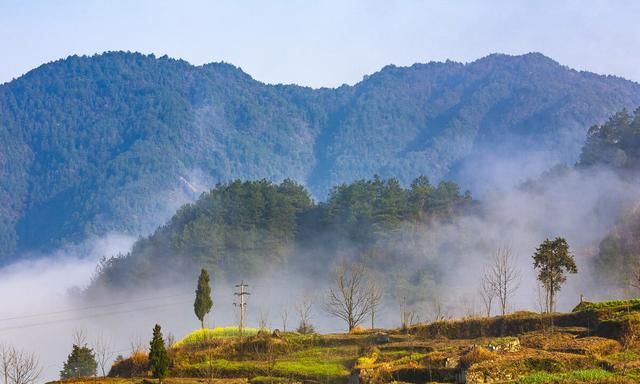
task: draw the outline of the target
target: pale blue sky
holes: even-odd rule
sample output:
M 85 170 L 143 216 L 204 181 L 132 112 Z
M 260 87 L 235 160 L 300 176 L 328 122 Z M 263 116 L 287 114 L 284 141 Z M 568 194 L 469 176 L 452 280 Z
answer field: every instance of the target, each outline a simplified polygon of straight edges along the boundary
M 640 81 L 640 1 L 544 1 L 540 0 L 524 1 L 383 1 L 245 0 L 211 1 L 75 0 L 58 1 L 0 0 L 0 83 L 8 81 L 43 63 L 73 54 L 91 54 L 111 50 L 130 50 L 182 58 L 194 64 L 223 61 L 235 64 L 259 80 L 271 83 L 295 83 L 317 87 L 353 83 L 387 64 L 408 65 L 417 62 L 452 60 L 467 62 L 494 52 L 516 54 L 539 51 L 566 65 L 599 73 L 613 74 Z

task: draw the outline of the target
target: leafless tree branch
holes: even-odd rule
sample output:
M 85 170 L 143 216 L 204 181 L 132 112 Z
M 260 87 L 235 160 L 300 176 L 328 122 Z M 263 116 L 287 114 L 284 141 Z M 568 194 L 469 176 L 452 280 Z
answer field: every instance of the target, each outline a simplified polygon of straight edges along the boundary
M 332 284 L 328 290 L 324 308 L 326 312 L 345 321 L 350 331 L 363 322 L 367 315 L 372 314 L 380 303 L 381 297 L 381 292 L 362 264 L 356 263 L 343 262 L 335 267 L 332 280 Z
M 0 347 L 0 372 L 5 384 L 31 384 L 36 383 L 42 372 L 42 368 L 40 364 L 39 359 L 35 354 L 30 353 L 5 345 Z
M 487 283 L 499 301 L 502 315 L 505 315 L 507 311 L 508 300 L 519 287 L 521 279 L 520 273 L 517 267 L 516 258 L 513 254 L 512 249 L 508 244 L 497 249 L 486 271 L 485 276 Z
M 101 331 L 95 340 L 95 344 L 93 349 L 95 354 L 96 360 L 101 371 L 103 377 L 107 375 L 107 368 L 109 364 L 113 358 L 112 345 L 110 340 L 105 339 L 104 335 Z

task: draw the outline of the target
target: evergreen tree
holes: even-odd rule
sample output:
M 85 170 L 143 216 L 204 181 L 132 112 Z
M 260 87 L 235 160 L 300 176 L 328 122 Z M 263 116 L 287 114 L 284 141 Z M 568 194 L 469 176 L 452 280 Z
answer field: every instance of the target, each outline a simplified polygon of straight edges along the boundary
M 567 241 L 561 237 L 557 237 L 553 240 L 545 239 L 533 255 L 534 267 L 539 270 L 537 279 L 543 284 L 547 295 L 547 311 L 552 313 L 555 309 L 555 298 L 562 285 L 566 280 L 566 274 L 569 273 L 573 274 L 577 273 L 577 267 L 573 255 L 571 255 Z
M 156 324 L 153 330 L 153 338 L 150 344 L 149 361 L 153 377 L 158 379 L 160 384 L 167 374 L 169 366 L 169 357 L 164 342 L 160 325 Z
M 63 369 L 60 373 L 61 379 L 65 379 L 96 376 L 97 362 L 93 350 L 86 346 L 73 345 L 73 349 L 67 360 L 64 364 Z
M 204 320 L 205 316 L 209 313 L 213 305 L 211 297 L 211 289 L 209 284 L 210 280 L 207 270 L 203 268 L 198 279 L 197 289 L 195 290 L 196 296 L 194 304 L 194 311 L 197 317 L 201 323 L 201 328 L 204 329 Z

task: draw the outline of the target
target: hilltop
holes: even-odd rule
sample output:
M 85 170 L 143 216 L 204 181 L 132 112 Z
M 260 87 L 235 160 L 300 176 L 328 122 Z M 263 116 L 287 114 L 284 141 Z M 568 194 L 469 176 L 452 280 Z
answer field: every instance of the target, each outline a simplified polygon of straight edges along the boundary
M 183 202 L 191 201 L 219 181 L 267 179 L 276 182 L 289 178 L 306 186 L 317 201 L 325 198 L 331 186 L 378 174 L 386 178 L 394 176 L 405 186 L 418 175 L 427 175 L 435 182 L 454 177 L 464 188 L 475 189 L 478 175 L 485 181 L 492 179 L 486 168 L 506 159 L 518 173 L 510 178 L 522 180 L 556 162 L 575 162 L 589 127 L 624 107 L 633 108 L 640 104 L 640 85 L 624 79 L 571 70 L 538 53 L 516 56 L 492 55 L 467 64 L 453 62 L 418 64 L 408 67 L 388 66 L 351 86 L 317 89 L 288 85 L 269 85 L 257 81 L 237 67 L 223 63 L 194 66 L 180 60 L 125 52 L 111 52 L 94 56 L 74 56 L 44 65 L 0 87 L 0 258 L 6 261 L 21 251 L 46 250 L 68 241 L 79 241 L 90 235 L 113 231 L 145 235 L 172 215 Z

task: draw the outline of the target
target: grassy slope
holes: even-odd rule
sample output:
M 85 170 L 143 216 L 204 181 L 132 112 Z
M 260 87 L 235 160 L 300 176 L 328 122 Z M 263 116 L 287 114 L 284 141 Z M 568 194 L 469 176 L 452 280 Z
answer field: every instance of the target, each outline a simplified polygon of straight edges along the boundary
M 546 383 L 631 383 L 640 381 L 640 344 L 636 343 L 637 328 L 632 327 L 640 313 L 623 311 L 619 308 L 636 308 L 626 303 L 612 302 L 595 304 L 571 314 L 557 315 L 555 332 L 551 333 L 544 323 L 538 328 L 525 329 L 535 323 L 530 317 L 540 315 L 519 313 L 506 318 L 472 319 L 414 327 L 408 335 L 397 331 L 388 331 L 385 336 L 373 333 L 318 335 L 283 334 L 279 337 L 251 330 L 252 335 L 239 340 L 231 329 L 209 330 L 205 344 L 196 336 L 202 331 L 196 331 L 174 345 L 170 352 L 174 361 L 170 376 L 181 377 L 205 377 L 210 375 L 227 380 L 248 380 L 254 384 L 297 382 L 347 383 L 353 372 L 357 372 L 364 382 L 381 382 L 400 381 L 418 383 L 431 381 L 454 382 L 456 375 L 464 368 L 468 382 L 500 381 L 527 384 Z M 479 326 L 486 331 L 495 330 L 498 324 L 505 332 L 518 331 L 516 335 L 505 337 L 492 335 L 470 338 L 444 338 L 442 334 L 434 334 L 433 329 L 446 330 L 450 336 L 463 336 L 477 332 L 467 330 Z M 596 336 L 601 329 L 610 330 L 612 324 L 617 325 L 617 338 Z M 105 383 L 141 383 L 141 378 L 100 380 Z M 168 382 L 191 384 L 205 379 L 172 379 Z M 598 320 L 589 327 L 580 324 L 586 318 Z

